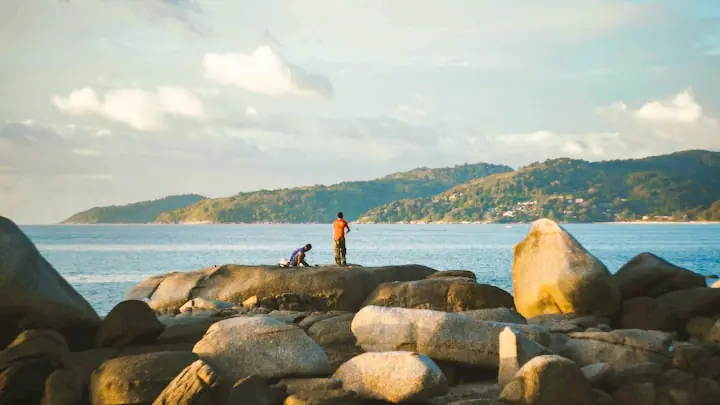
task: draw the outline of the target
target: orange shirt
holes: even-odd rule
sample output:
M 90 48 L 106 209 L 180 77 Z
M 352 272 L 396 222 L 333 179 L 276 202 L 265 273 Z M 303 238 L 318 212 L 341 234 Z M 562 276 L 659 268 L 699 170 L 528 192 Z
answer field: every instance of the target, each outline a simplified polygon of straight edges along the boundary
M 334 235 L 334 239 L 337 240 L 344 238 L 345 234 L 345 227 L 347 227 L 348 223 L 343 219 L 337 218 L 333 223 Z

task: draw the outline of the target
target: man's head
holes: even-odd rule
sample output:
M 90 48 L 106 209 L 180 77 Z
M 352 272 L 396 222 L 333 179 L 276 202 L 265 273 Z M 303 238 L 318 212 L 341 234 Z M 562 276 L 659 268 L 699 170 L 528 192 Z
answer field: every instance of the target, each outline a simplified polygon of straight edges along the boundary
M 343 219 L 344 216 L 342 212 L 338 212 L 337 215 L 337 216 L 339 219 Z
M 312 245 L 310 244 L 308 244 L 304 246 L 304 251 L 306 252 L 311 250 L 312 249 Z

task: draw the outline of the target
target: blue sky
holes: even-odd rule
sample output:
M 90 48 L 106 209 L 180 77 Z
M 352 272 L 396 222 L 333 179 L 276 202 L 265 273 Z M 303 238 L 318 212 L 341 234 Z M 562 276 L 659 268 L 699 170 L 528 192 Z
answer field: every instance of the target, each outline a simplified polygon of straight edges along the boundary
M 534 1 L 458 0 L 444 2 L 425 0 L 122 0 L 3 0 L 0 4 L 0 200 L 0 213 L 22 223 L 56 222 L 79 210 L 99 205 L 118 204 L 188 192 L 220 197 L 248 190 L 371 178 L 420 166 L 441 166 L 484 161 L 517 166 L 548 158 L 564 156 L 592 160 L 640 157 L 683 149 L 720 149 L 720 23 L 720 1 L 538 0 Z

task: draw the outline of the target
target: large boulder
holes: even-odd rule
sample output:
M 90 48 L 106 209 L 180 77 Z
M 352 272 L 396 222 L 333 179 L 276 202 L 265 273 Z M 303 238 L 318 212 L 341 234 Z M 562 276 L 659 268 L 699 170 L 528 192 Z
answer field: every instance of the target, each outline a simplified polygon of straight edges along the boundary
M 127 346 L 140 345 L 145 345 L 154 343 L 163 332 L 165 328 L 145 302 L 137 300 L 127 300 L 117 304 L 103 320 L 97 336 L 96 343 L 97 347 L 109 347 L 122 348 Z
M 386 307 L 368 306 L 359 311 L 352 322 L 352 330 L 362 348 L 369 352 L 396 351 L 400 350 L 417 352 L 426 355 L 434 360 L 443 360 L 491 369 L 497 369 L 499 362 L 499 335 L 505 327 L 509 326 L 544 346 L 551 344 L 551 337 L 547 330 L 539 326 L 480 321 L 461 314 L 436 311 Z
M 0 347 L 6 347 L 20 331 L 31 329 L 50 329 L 58 331 L 66 338 L 71 349 L 78 350 L 92 347 L 95 334 L 100 323 L 100 319 L 92 307 L 50 264 L 39 252 L 31 240 L 21 231 L 17 225 L 7 218 L 0 216 L 0 298 L 0 338 Z
M 665 309 L 659 306 L 655 299 L 648 297 L 637 297 L 623 301 L 622 308 L 619 318 L 619 326 L 623 329 L 637 329 L 650 330 L 671 331 L 677 328 L 677 323 L 674 317 Z
M 713 288 L 701 287 L 674 291 L 663 295 L 657 298 L 657 305 L 667 311 L 676 320 L 675 329 L 682 329 L 690 319 L 701 316 L 715 316 L 720 314 L 720 289 Z
M 357 393 L 360 397 L 369 399 L 382 400 L 394 403 L 424 399 L 444 394 L 448 391 L 447 381 L 441 370 L 430 358 L 416 353 L 406 352 L 385 352 L 383 353 L 366 353 L 356 357 L 344 364 L 336 371 L 335 376 L 342 381 L 343 389 Z
M 526 238 L 515 246 L 512 271 L 514 300 L 517 311 L 527 318 L 545 314 L 564 313 L 572 313 L 586 315 L 613 316 L 620 308 L 621 296 L 618 288 L 604 264 L 591 254 L 569 233 L 555 222 L 547 219 L 542 219 L 535 222 Z
M 479 284 L 472 279 L 464 278 L 432 278 L 423 280 L 400 282 L 390 282 L 381 284 L 365 301 L 365 306 L 370 305 L 455 312 L 480 309 L 497 308 L 514 308 L 513 298 L 509 293 L 497 287 L 486 284 Z
M 577 364 L 565 358 L 554 355 L 544 355 L 533 358 L 524 365 L 502 391 L 499 398 L 503 402 L 514 405 L 594 405 L 591 393 L 591 387 Z
M 613 277 L 621 292 L 623 299 L 638 297 L 650 297 L 654 298 L 673 291 L 699 287 L 706 287 L 705 277 L 699 274 L 675 265 L 651 253 L 644 252 L 636 256 L 618 270 Z
M 286 268 L 267 266 L 251 266 L 225 265 L 184 273 L 169 273 L 157 284 L 158 277 L 141 283 L 128 293 L 128 297 L 138 299 L 149 298 L 149 306 L 157 312 L 177 312 L 187 301 L 200 297 L 207 299 L 239 304 L 250 299 L 258 305 L 276 309 L 311 310 L 344 310 L 354 312 L 361 308 L 367 296 L 382 283 L 392 281 L 409 281 L 423 279 L 436 271 L 419 265 L 408 265 L 377 267 L 336 267 Z
M 137 355 L 120 357 L 105 362 L 92 373 L 90 387 L 92 405 L 123 405 L 152 404 L 170 382 L 182 371 L 196 360 L 197 356 L 192 353 L 168 351 Z
M 301 329 L 295 325 L 288 324 L 268 316 L 240 316 L 215 323 L 207 331 L 203 337 L 193 348 L 193 352 L 212 365 L 225 381 L 234 381 L 250 375 L 255 375 L 265 378 L 278 378 L 290 376 L 323 376 L 331 373 L 328 357 L 324 350 Z
M 672 360 L 670 352 L 672 345 L 672 334 L 656 331 L 631 330 L 614 330 L 610 332 L 578 332 L 569 334 L 571 338 L 562 349 L 559 354 L 576 362 L 582 366 L 598 363 L 606 363 L 613 367 L 625 367 L 638 363 L 652 362 L 664 367 L 668 366 Z

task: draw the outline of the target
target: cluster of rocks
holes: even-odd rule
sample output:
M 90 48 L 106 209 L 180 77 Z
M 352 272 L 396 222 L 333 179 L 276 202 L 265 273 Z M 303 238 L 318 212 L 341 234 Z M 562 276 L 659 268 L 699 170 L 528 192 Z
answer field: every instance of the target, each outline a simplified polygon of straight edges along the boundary
M 10 221 L 0 216 L 0 345 L 7 348 L 0 352 L 0 404 L 95 405 L 321 405 L 401 403 L 435 405 L 703 405 L 720 404 L 720 288 L 709 288 L 704 277 L 646 252 L 635 257 L 614 275 L 556 222 L 537 220 L 526 238 L 514 248 L 513 293 L 477 282 L 472 271 L 438 271 L 419 265 L 404 266 L 294 269 L 224 265 L 187 273 L 172 273 L 147 279 L 130 291 L 127 298 L 101 319 L 39 253 L 30 240 Z

